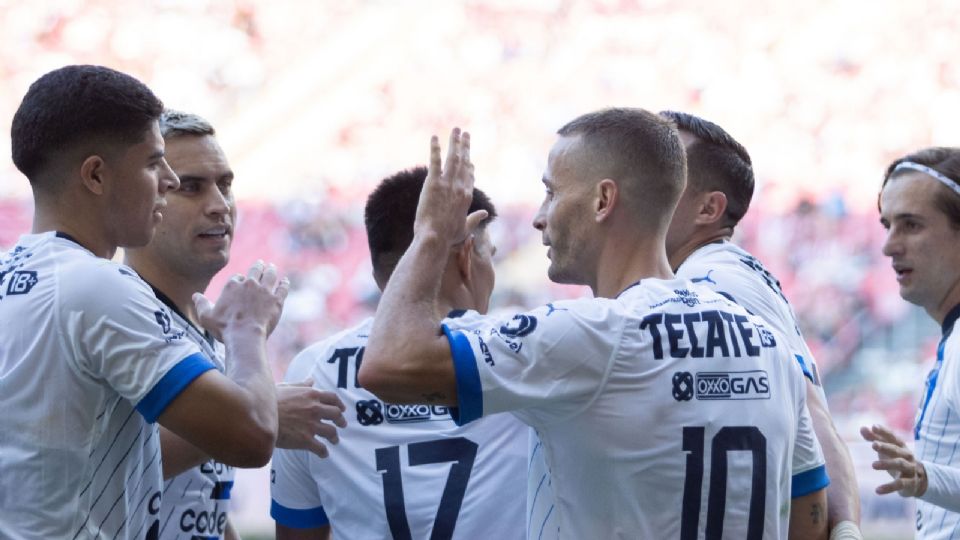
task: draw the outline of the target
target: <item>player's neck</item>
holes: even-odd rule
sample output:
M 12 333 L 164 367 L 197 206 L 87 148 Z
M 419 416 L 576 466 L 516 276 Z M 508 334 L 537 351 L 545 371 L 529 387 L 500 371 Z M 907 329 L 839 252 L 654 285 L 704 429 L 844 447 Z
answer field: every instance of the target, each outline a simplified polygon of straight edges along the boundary
M 156 264 L 152 264 L 138 257 L 128 257 L 125 262 L 129 265 L 146 281 L 152 286 L 163 293 L 174 305 L 180 313 L 196 326 L 201 327 L 193 300 L 193 294 L 198 292 L 203 293 L 207 288 L 212 277 L 208 278 L 203 278 L 195 276 L 182 276 L 162 268 Z
M 938 324 L 943 325 L 945 320 L 950 312 L 960 304 L 960 275 L 958 278 L 945 296 L 940 305 L 933 309 L 928 309 L 927 312 Z
M 615 243 L 608 243 L 601 254 L 597 269 L 596 282 L 590 286 L 595 297 L 613 298 L 629 286 L 645 278 L 672 279 L 674 275 L 670 267 L 662 239 L 648 239 L 637 242 L 629 250 Z
M 100 258 L 112 259 L 116 252 L 117 246 L 105 239 L 103 233 L 92 223 L 86 221 L 88 216 L 86 212 L 64 211 L 46 206 L 40 200 L 36 200 L 36 206 L 31 230 L 33 234 L 55 231 L 68 235 L 79 244 Z
M 724 227 L 720 229 L 699 231 L 694 233 L 689 239 L 671 253 L 669 255 L 669 263 L 674 272 L 695 252 L 704 246 L 721 241 L 730 241 L 732 237 L 733 229 L 729 227 Z

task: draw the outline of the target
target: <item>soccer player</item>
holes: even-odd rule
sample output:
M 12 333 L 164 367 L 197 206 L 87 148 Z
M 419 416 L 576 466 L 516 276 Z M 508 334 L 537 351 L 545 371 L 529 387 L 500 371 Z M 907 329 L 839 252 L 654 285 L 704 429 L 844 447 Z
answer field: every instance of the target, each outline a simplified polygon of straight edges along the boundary
M 254 264 L 246 275 L 232 277 L 215 305 L 197 294 L 197 314 L 204 327 L 226 344 L 229 369 L 225 377 L 197 345 L 171 324 L 171 313 L 132 269 L 109 261 L 118 246 L 142 246 L 151 240 L 168 192 L 180 184 L 164 159 L 164 143 L 157 123 L 163 105 L 146 86 L 130 76 L 100 66 L 68 66 L 43 75 L 31 85 L 14 116 L 11 132 L 13 162 L 30 179 L 36 210 L 31 234 L 24 234 L 10 251 L 0 255 L 0 411 L 0 537 L 18 539 L 81 538 L 157 538 L 161 493 L 160 446 L 157 421 L 218 460 L 259 467 L 269 460 L 278 431 L 274 383 L 265 358 L 265 340 L 278 320 L 288 286 L 272 265 Z
M 766 321 L 786 338 L 807 377 L 807 402 L 817 437 L 823 448 L 830 480 L 828 491 L 828 517 L 834 538 L 859 538 L 859 493 L 850 452 L 837 432 L 830 415 L 815 361 L 802 336 L 793 311 L 780 288 L 779 281 L 752 255 L 730 241 L 735 227 L 748 209 L 754 189 L 754 178 L 750 156 L 745 148 L 719 126 L 696 116 L 680 112 L 666 111 L 659 114 L 675 122 L 685 146 L 687 159 L 687 185 L 682 194 L 667 233 L 666 244 L 668 259 L 677 276 L 712 288 Z M 794 485 L 794 492 L 805 493 L 803 486 Z
M 163 217 L 153 238 L 146 247 L 126 249 L 126 262 L 146 281 L 169 310 L 172 324 L 216 363 L 219 371 L 226 371 L 223 347 L 199 322 L 192 295 L 205 292 L 211 280 L 228 263 L 236 221 L 236 206 L 232 189 L 234 174 L 209 122 L 196 115 L 167 110 L 160 116 L 159 127 L 165 142 L 166 160 L 180 180 L 180 187 L 167 193 L 167 204 L 162 211 Z M 238 539 L 227 514 L 235 470 L 231 465 L 213 460 L 163 427 L 160 431 L 165 482 L 161 507 L 159 539 L 221 538 Z M 344 426 L 343 406 L 336 394 L 298 385 L 277 386 L 279 419 L 278 448 L 305 448 L 324 457 L 328 449 L 314 437 L 319 435 L 336 442 L 336 429 L 325 420 Z
M 894 480 L 875 488 L 880 495 L 896 492 L 905 497 L 917 497 L 917 539 L 948 539 L 960 536 L 960 456 L 956 451 L 960 437 L 960 339 L 957 322 L 960 317 L 960 169 L 960 148 L 935 147 L 921 150 L 896 160 L 887 168 L 879 198 L 880 222 L 888 232 L 882 253 L 890 258 L 902 298 L 922 308 L 943 328 L 935 365 L 927 379 L 913 434 L 915 444 L 912 450 L 888 428 L 878 425 L 861 428 L 861 434 L 879 455 L 873 469 L 888 471 Z
M 312 375 L 318 388 L 336 388 L 357 414 L 328 459 L 322 461 L 302 451 L 277 451 L 273 460 L 272 511 L 279 540 L 328 538 L 372 539 L 393 538 L 473 539 L 478 538 L 517 539 L 524 538 L 524 496 L 529 428 L 508 415 L 493 416 L 462 427 L 455 425 L 448 407 L 433 404 L 399 405 L 382 401 L 358 384 L 356 373 L 362 359 L 373 320 L 369 319 L 305 350 L 292 363 L 286 379 L 299 380 Z M 439 256 L 443 261 L 442 275 L 437 275 L 437 314 L 451 326 L 468 327 L 486 311 L 494 282 L 492 258 L 495 251 L 485 226 L 496 214 L 486 194 L 474 189 L 470 210 L 484 210 L 487 216 L 473 234 Z M 398 173 L 382 181 L 366 200 L 365 221 L 376 283 L 382 290 L 413 237 L 417 202 L 428 170 L 421 167 Z
M 359 374 L 361 384 L 385 401 L 458 405 L 455 418 L 462 423 L 507 410 L 537 429 L 551 474 L 561 538 L 786 538 L 826 538 L 825 469 L 806 409 L 804 377 L 782 338 L 740 307 L 712 291 L 673 277 L 666 255 L 664 237 L 686 177 L 684 148 L 675 129 L 668 120 L 640 109 L 609 109 L 580 116 L 559 130 L 543 179 L 548 194 L 534 221 L 548 247 L 549 277 L 556 282 L 589 284 L 596 298 L 557 302 L 502 320 L 487 319 L 467 332 L 441 324 L 434 312 L 439 255 L 468 235 L 484 213 L 462 216 L 469 203 L 474 169 L 469 157 L 469 136 L 454 129 L 443 168 L 437 138 L 431 141 L 431 166 L 418 209 L 414 241 L 396 267 L 379 306 Z M 806 478 L 810 494 L 791 500 L 791 478 Z

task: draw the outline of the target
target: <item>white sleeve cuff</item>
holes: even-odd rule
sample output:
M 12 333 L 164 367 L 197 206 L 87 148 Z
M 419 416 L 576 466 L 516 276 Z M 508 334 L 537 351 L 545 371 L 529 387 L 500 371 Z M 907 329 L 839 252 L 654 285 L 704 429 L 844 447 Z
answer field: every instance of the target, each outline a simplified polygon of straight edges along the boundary
M 928 478 L 928 485 L 925 493 L 918 498 L 924 501 L 954 512 L 960 512 L 960 468 L 953 467 L 922 461 L 925 470 Z

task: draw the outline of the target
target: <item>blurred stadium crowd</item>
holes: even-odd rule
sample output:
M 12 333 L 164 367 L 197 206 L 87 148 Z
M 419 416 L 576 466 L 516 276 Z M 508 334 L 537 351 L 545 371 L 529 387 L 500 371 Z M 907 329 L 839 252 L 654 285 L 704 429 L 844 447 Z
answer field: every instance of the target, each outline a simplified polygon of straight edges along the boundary
M 883 235 L 875 205 L 882 169 L 892 157 L 922 146 L 960 142 L 960 67 L 955 60 L 959 8 L 948 0 L 904 4 L 895 0 L 840 2 L 707 2 L 652 0 L 497 0 L 431 3 L 216 0 L 57 0 L 41 4 L 0 0 L 0 119 L 6 127 L 28 83 L 41 73 L 67 63 L 100 63 L 140 76 L 169 105 L 210 117 L 237 172 L 240 220 L 228 275 L 258 258 L 274 261 L 291 276 L 293 286 L 281 326 L 271 339 L 277 377 L 299 349 L 370 314 L 378 293 L 370 274 L 361 211 L 367 190 L 383 176 L 424 159 L 427 136 L 461 122 L 475 134 L 479 184 L 502 210 L 494 232 L 499 272 L 493 308 L 533 304 L 558 295 L 575 296 L 588 291 L 548 283 L 539 235 L 529 224 L 542 189 L 538 180 L 552 133 L 564 120 L 590 109 L 618 104 L 690 111 L 722 124 L 751 151 L 760 183 L 754 203 L 738 231 L 739 241 L 781 279 L 823 372 L 830 405 L 841 433 L 853 443 L 858 425 L 879 421 L 906 432 L 912 425 L 922 380 L 935 354 L 937 327 L 899 298 L 893 274 L 880 250 Z M 7 246 L 30 227 L 31 211 L 26 182 L 7 159 L 0 163 L 0 246 Z M 910 514 L 901 500 L 878 501 L 865 486 L 864 519 Z M 3 129 L 0 144 L 9 148 L 8 130 Z

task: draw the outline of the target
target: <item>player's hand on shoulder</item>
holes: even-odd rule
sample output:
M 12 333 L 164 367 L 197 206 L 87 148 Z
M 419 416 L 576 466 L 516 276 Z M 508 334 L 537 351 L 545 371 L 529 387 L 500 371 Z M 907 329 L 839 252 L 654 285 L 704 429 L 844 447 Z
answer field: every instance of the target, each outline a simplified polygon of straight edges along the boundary
M 878 486 L 875 491 L 881 495 L 897 492 L 904 497 L 917 497 L 923 495 L 927 488 L 927 476 L 923 464 L 915 458 L 913 453 L 900 438 L 895 435 L 890 429 L 879 425 L 868 427 L 861 427 L 861 436 L 872 444 L 873 451 L 877 452 L 878 458 L 872 465 L 875 470 L 886 470 L 894 480 L 888 483 Z
M 275 265 L 258 261 L 251 266 L 246 275 L 238 274 L 234 276 L 226 283 L 216 304 L 212 303 L 200 293 L 195 294 L 193 298 L 197 308 L 197 313 L 202 326 L 213 334 L 219 341 L 224 341 L 223 333 L 229 329 L 250 332 L 262 331 L 266 337 L 271 333 L 278 323 L 289 288 L 289 280 L 285 277 L 280 279 Z
M 329 453 L 325 445 L 316 438 L 319 436 L 334 444 L 340 442 L 336 427 L 345 428 L 347 424 L 344 414 L 345 406 L 336 393 L 314 388 L 312 378 L 299 383 L 283 383 L 277 385 L 277 393 L 279 420 L 279 431 L 276 447 L 286 449 L 301 449 L 308 450 L 322 458 L 328 457 Z

